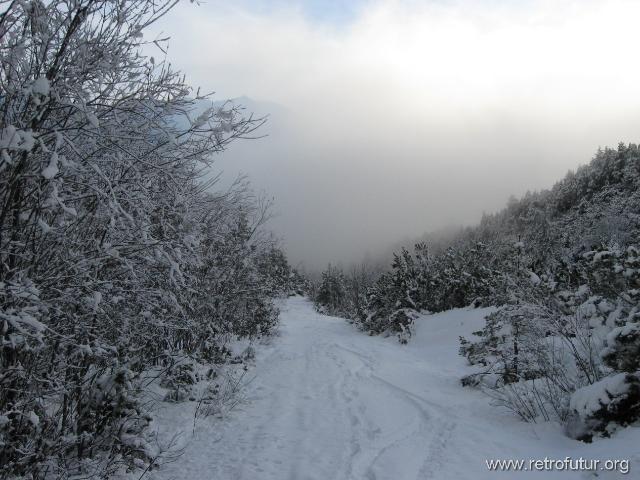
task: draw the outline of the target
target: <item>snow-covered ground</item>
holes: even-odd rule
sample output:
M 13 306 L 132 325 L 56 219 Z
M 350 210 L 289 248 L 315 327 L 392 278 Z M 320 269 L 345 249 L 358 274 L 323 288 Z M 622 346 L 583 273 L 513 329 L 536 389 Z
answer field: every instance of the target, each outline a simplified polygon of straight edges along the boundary
M 510 413 L 491 406 L 488 397 L 477 391 L 459 386 L 459 378 L 469 371 L 463 358 L 457 355 L 459 335 L 470 336 L 471 332 L 480 328 L 487 310 L 460 309 L 418 319 L 415 335 L 408 345 L 400 345 L 394 338 L 367 337 L 342 319 L 319 315 L 307 299 L 295 297 L 288 300 L 282 311 L 280 334 L 267 345 L 258 346 L 257 366 L 248 373 L 253 379 L 245 388 L 246 401 L 221 420 L 210 417 L 199 421 L 195 434 L 191 435 L 193 402 L 166 408 L 159 418 L 160 432 L 166 435 L 182 428 L 185 453 L 173 463 L 147 475 L 153 479 L 224 480 L 365 480 L 525 478 L 640 478 L 640 428 L 627 428 L 611 439 L 585 444 L 568 439 L 556 424 L 529 424 L 519 421 Z M 494 459 L 546 459 L 624 459 L 630 461 L 629 474 L 558 471 L 490 472 L 484 461 Z

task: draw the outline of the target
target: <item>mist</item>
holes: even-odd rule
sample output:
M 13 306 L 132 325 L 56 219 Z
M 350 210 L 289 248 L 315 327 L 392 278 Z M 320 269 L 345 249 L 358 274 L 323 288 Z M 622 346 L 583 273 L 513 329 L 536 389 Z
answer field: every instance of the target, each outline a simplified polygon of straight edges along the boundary
M 229 179 L 241 172 L 248 174 L 256 189 L 275 199 L 273 228 L 282 239 L 292 263 L 317 268 L 329 262 L 359 262 L 367 253 L 375 256 L 397 242 L 450 226 L 474 224 L 485 213 L 503 208 L 509 196 L 550 187 L 569 170 L 589 161 L 598 147 L 615 146 L 621 141 L 637 143 L 640 136 L 640 91 L 636 33 L 640 4 L 634 1 L 403 1 L 351 2 L 349 10 L 334 2 L 323 10 L 311 2 L 209 2 L 204 5 L 183 4 L 147 38 L 173 36 L 166 59 L 186 74 L 189 82 L 215 94 L 215 99 L 243 97 L 248 112 L 271 116 L 259 133 L 267 137 L 233 144 L 215 163 Z

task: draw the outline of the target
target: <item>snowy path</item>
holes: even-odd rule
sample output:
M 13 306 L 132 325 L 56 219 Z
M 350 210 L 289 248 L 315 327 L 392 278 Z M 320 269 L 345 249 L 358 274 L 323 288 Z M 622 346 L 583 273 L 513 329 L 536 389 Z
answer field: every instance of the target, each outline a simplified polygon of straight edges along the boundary
M 307 300 L 292 297 L 283 309 L 280 335 L 259 352 L 257 367 L 251 371 L 255 378 L 248 387 L 247 402 L 223 421 L 204 419 L 182 457 L 150 477 L 159 479 L 282 480 L 371 480 L 519 478 L 593 478 L 584 473 L 558 472 L 496 473 L 487 471 L 484 459 L 591 457 L 608 457 L 607 452 L 615 452 L 614 458 L 632 458 L 632 465 L 638 465 L 638 452 L 628 448 L 638 440 L 637 429 L 611 441 L 585 445 L 564 438 L 556 426 L 526 424 L 489 405 L 487 397 L 478 392 L 460 387 L 458 379 L 465 371 L 464 361 L 457 354 L 458 334 L 468 335 L 481 324 L 483 312 L 478 310 L 458 310 L 424 318 L 409 346 L 401 346 L 394 340 L 363 335 L 343 320 L 317 314 Z

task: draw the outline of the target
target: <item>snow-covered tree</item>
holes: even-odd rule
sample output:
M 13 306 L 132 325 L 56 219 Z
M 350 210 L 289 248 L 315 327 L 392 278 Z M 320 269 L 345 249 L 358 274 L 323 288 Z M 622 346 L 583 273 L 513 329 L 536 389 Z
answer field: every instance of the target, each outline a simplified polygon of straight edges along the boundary
M 143 0 L 55 0 L 48 2 L 8 2 L 0 14 L 0 349 L 0 477 L 56 478 L 73 475 L 109 477 L 117 470 L 152 466 L 159 453 L 147 437 L 148 411 L 138 395 L 142 376 L 148 369 L 173 363 L 177 357 L 221 359 L 227 335 L 260 335 L 271 330 L 278 314 L 271 300 L 280 290 L 283 262 L 276 268 L 264 268 L 276 256 L 277 246 L 263 231 L 266 204 L 255 197 L 246 184 L 239 182 L 223 193 L 216 193 L 208 176 L 214 155 L 229 142 L 248 134 L 261 123 L 241 116 L 239 108 L 198 98 L 170 64 L 141 54 L 145 29 L 175 6 L 176 2 Z
M 314 300 L 317 310 L 330 315 L 345 315 L 347 308 L 347 296 L 344 273 L 340 267 L 329 264 L 326 270 L 322 272 L 321 282 L 318 287 Z

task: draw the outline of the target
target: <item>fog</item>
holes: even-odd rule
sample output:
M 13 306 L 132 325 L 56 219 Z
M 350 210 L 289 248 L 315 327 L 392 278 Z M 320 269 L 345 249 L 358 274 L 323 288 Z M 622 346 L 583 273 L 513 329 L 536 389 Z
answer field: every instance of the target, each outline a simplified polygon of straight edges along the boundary
M 598 147 L 640 141 L 640 92 L 637 29 L 640 1 L 415 1 L 346 2 L 348 9 L 337 2 L 297 2 L 237 1 L 233 2 L 210 1 L 205 5 L 184 4 L 154 28 L 154 36 L 171 35 L 168 60 L 185 73 L 190 83 L 216 93 L 215 99 L 243 97 L 248 110 L 272 116 L 262 132 L 269 137 L 233 144 L 216 162 L 229 178 L 240 172 L 248 173 L 255 188 L 275 198 L 273 229 L 282 237 L 291 261 L 315 268 L 327 263 L 359 261 L 367 252 L 375 256 L 390 245 L 445 226 L 476 223 L 484 212 L 498 211 L 510 196 L 551 186 L 569 170 L 589 161 Z

